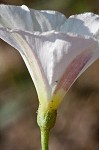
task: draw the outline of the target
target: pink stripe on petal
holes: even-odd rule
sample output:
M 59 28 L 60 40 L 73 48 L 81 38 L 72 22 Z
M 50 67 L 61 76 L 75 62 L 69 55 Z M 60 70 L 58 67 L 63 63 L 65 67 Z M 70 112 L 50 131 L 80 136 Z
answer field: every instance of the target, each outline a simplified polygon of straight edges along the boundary
M 56 94 L 58 91 L 59 90 L 62 88 L 63 89 L 66 91 L 68 91 L 71 86 L 81 71 L 90 59 L 92 55 L 92 52 L 90 51 L 84 51 L 84 52 L 77 56 L 69 65 L 66 69 L 66 70 L 59 82 L 54 93 Z

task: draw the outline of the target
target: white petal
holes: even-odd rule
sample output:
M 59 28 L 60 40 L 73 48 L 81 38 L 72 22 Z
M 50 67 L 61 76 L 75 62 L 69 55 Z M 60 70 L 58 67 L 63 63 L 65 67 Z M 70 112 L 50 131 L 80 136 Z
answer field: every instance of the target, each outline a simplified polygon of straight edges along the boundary
M 27 30 L 32 31 L 33 29 L 33 25 L 29 10 L 26 10 L 22 8 L 19 6 L 2 5 L 0 5 L 0 6 L 0 27 L 3 27 L 12 29 L 16 29 Z
M 1 5 L 0 6 L 0 27 L 3 27 L 13 29 L 18 29 L 26 31 L 38 31 L 43 32 L 51 30 L 59 30 L 61 25 L 65 22 L 66 18 L 64 15 L 58 12 L 54 11 L 39 11 L 31 9 L 24 5 L 20 7 L 20 6 Z
M 34 49 L 31 49 L 31 45 L 29 45 L 29 44 L 25 38 L 26 38 L 24 34 L 20 31 L 18 32 L 14 32 L 10 30 L 2 28 L 0 28 L 0 38 L 2 39 L 9 44 L 15 48 L 19 51 L 23 59 L 24 60 L 27 67 L 34 82 L 38 95 L 40 102 L 43 101 L 46 105 L 47 99 L 48 99 L 50 94 L 48 93 L 50 92 L 48 83 L 47 82 L 45 75 L 42 69 L 41 65 L 39 61 L 38 56 L 37 57 Z M 27 32 L 26 35 L 27 37 Z
M 90 53 L 92 53 L 91 57 L 88 60 L 79 72 L 75 78 L 82 72 L 98 58 L 99 58 L 99 48 L 98 43 L 95 39 L 88 37 L 84 38 L 86 37 L 77 36 L 77 35 L 58 33 L 53 31 L 51 32 L 40 34 L 40 33 L 29 36 L 24 34 L 26 39 L 31 46 L 34 51 L 35 49 L 35 52 L 37 55 L 40 61 L 49 85 L 50 86 L 51 96 L 52 96 L 56 86 L 57 86 L 58 81 L 59 81 L 64 73 L 64 72 L 68 67 L 71 62 L 78 56 L 82 53 L 84 52 L 86 57 L 84 58 L 89 57 L 89 55 L 87 56 L 87 51 L 90 55 Z M 71 71 L 72 73 L 74 72 L 72 71 Z
M 64 24 L 61 28 L 61 31 L 65 32 L 69 32 L 78 34 L 92 36 L 94 35 L 95 36 L 96 34 L 99 39 L 99 15 L 96 15 L 92 13 L 83 13 L 85 14 L 76 15 L 72 16 L 66 20 Z
M 55 90 L 54 94 L 58 93 L 59 90 L 64 90 L 64 95 L 62 95 L 64 98 L 65 93 L 67 93 L 67 92 L 74 82 L 78 77 L 80 75 L 96 60 L 96 55 L 95 57 L 93 50 L 94 50 L 94 46 L 92 51 L 90 48 L 89 50 L 89 48 L 84 51 L 75 57 L 68 66 L 64 72 L 64 73 L 61 78 Z
M 8 30 L 8 31 L 4 29 L 1 29 L 0 33 L 0 37 L 7 42 L 13 46 L 20 51 L 27 60 L 28 67 L 30 68 L 31 76 L 34 76 L 35 71 L 34 66 L 33 66 L 29 63 L 33 63 L 31 64 L 35 65 L 35 58 L 39 61 L 40 69 L 42 69 L 38 72 L 40 73 L 36 72 L 36 75 L 38 79 L 38 84 L 40 85 L 39 81 L 41 79 L 41 72 L 43 72 L 44 80 L 47 86 L 47 99 L 50 100 L 52 96 L 56 86 L 57 86 L 57 81 L 59 81 L 71 62 L 78 56 L 83 52 L 85 52 L 90 51 L 92 54 L 92 58 L 91 62 L 95 61 L 97 57 L 98 59 L 99 57 L 99 50 L 98 43 L 94 38 L 78 36 L 77 35 L 60 33 L 52 31 L 51 32 L 39 33 L 31 33 L 20 31 L 12 31 L 12 32 Z M 35 57 L 34 59 L 34 55 L 35 53 Z M 38 69 L 39 71 L 39 67 L 38 65 Z M 89 62 L 88 60 L 87 64 Z M 33 80 L 35 80 L 34 77 Z M 90 65 L 86 66 L 87 67 Z M 40 75 L 40 79 L 39 78 Z M 48 92 L 49 90 L 49 94 Z
M 31 9 L 24 5 L 20 7 L 21 6 L 10 6 L 0 5 L 0 38 L 2 39 L 14 47 L 19 51 L 25 62 L 33 80 L 37 91 L 40 102 L 43 101 L 44 106 L 48 105 L 47 101 L 51 100 L 49 106 L 54 104 L 56 108 L 68 90 L 77 78 L 84 71 L 99 57 L 99 16 L 91 13 L 87 13 L 79 15 L 72 16 L 68 19 L 62 14 L 58 12 L 54 11 L 39 11 Z

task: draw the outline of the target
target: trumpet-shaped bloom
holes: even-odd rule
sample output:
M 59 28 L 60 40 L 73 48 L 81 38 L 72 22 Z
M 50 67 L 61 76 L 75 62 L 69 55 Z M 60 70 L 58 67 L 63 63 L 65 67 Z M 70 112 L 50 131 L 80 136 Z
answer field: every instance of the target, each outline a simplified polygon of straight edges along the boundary
M 64 15 L 58 12 L 54 11 L 41 11 L 30 9 L 25 6 L 10 6 L 0 5 L 0 38 L 18 50 L 26 64 L 34 83 L 38 94 L 39 100 L 43 108 L 51 107 L 56 109 L 71 86 L 78 77 L 99 57 L 99 16 L 92 13 L 86 13 L 79 15 L 74 15 L 67 19 Z

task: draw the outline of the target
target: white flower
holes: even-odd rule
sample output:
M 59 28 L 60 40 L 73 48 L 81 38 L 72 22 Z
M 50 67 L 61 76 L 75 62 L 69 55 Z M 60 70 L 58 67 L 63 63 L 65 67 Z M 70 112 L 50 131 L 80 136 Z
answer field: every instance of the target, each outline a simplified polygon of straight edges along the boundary
M 72 16 L 68 19 L 62 14 L 58 12 L 54 11 L 39 11 L 31 9 L 25 6 L 14 6 L 0 5 L 0 38 L 2 39 L 15 48 L 19 51 L 25 62 L 35 85 L 38 95 L 40 103 L 43 109 L 47 109 L 51 107 L 54 109 L 56 109 L 71 86 L 78 77 L 99 57 L 99 16 L 92 13 L 86 13 L 78 15 Z

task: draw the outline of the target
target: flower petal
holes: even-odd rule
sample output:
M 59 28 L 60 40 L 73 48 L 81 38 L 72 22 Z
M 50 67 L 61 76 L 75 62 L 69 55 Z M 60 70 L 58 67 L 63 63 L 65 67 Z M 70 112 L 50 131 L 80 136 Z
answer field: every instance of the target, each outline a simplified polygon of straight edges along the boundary
M 83 13 L 85 14 L 75 15 L 74 15 L 67 19 L 64 24 L 61 28 L 61 31 L 65 32 L 69 32 L 78 34 L 83 35 L 93 36 L 97 36 L 98 39 L 99 37 L 99 15 L 96 15 L 92 13 Z
M 58 12 L 54 11 L 39 11 L 31 9 L 24 5 L 20 7 L 21 6 L 0 5 L 0 38 L 7 42 L 9 44 L 14 47 L 19 51 L 25 62 L 32 78 L 34 82 L 38 95 L 40 101 L 45 108 L 50 107 L 57 108 L 66 93 L 77 78 L 99 57 L 99 16 L 91 13 L 86 13 L 79 15 L 72 16 L 68 19 L 62 14 Z
M 72 61 L 68 66 L 60 80 L 55 90 L 54 94 L 56 94 L 58 91 L 59 90 L 63 89 L 65 92 L 66 93 L 77 78 L 79 75 L 80 74 L 86 70 L 89 66 L 89 60 L 91 64 L 90 65 L 95 61 L 95 58 L 93 58 L 94 55 L 92 50 L 88 49 L 85 50 L 85 51 L 75 57 L 73 61 L 72 59 Z
M 69 63 L 64 71 L 63 75 L 61 75 L 61 77 L 53 93 L 53 95 L 51 101 L 49 103 L 49 109 L 52 108 L 57 109 L 57 108 L 63 99 L 65 95 L 76 80 L 94 61 L 98 58 L 99 58 L 99 47 L 98 42 L 92 41 L 92 43 L 89 44 L 89 46 L 87 45 L 88 46 L 84 49 L 83 50 L 84 46 L 81 45 L 82 49 L 82 53 L 80 50 L 80 54 L 77 50 L 75 52 L 76 56 L 72 56 L 75 58 L 71 58 L 69 57 L 69 53 L 72 49 L 72 45 L 70 49 L 68 49 L 68 54 L 64 57 L 68 59 L 68 57 L 70 58 L 70 62 Z M 90 41 L 90 43 L 92 39 L 89 39 L 89 41 L 87 41 L 85 43 Z M 82 45 L 84 41 L 83 40 L 82 38 Z M 73 49 L 75 49 L 74 46 Z M 75 44 L 77 44 L 76 42 Z M 79 43 L 79 40 L 78 41 Z
M 86 68 L 94 61 L 99 57 L 99 51 L 98 42 L 94 38 L 78 36 L 77 35 L 60 33 L 54 31 L 42 33 L 32 33 L 21 31 L 16 31 L 14 30 L 12 31 L 0 28 L 0 37 L 11 45 L 17 49 L 18 49 L 25 61 L 29 69 L 34 82 L 36 86 L 38 92 L 43 90 L 45 89 L 47 93 L 46 98 L 46 100 L 51 100 L 51 96 L 52 97 L 56 87 L 57 87 L 58 82 L 62 82 L 60 80 L 64 74 L 64 73 L 67 69 L 67 75 L 65 76 L 68 77 L 68 67 L 72 62 L 74 60 L 84 52 L 84 53 L 86 57 L 83 58 L 81 58 L 85 60 L 85 58 L 88 57 L 89 59 L 89 55 L 87 56 L 87 53 L 91 52 L 92 54 L 92 59 L 89 65 L 86 66 Z M 71 83 L 69 84 L 69 88 L 71 86 L 75 79 L 84 67 L 85 66 L 83 65 L 88 63 L 90 59 L 86 60 L 84 64 L 78 65 L 77 72 Z M 75 68 L 75 64 L 77 65 L 78 60 L 74 65 L 73 67 L 69 67 L 70 73 L 75 74 Z M 65 85 L 61 85 L 60 88 L 64 88 Z M 74 71 L 70 69 L 74 67 Z M 68 79 L 68 82 L 70 82 L 69 79 L 67 78 L 64 81 Z M 67 88 L 64 92 L 66 93 Z M 41 88 L 42 84 L 43 88 Z M 40 87 L 41 89 L 39 90 Z
M 30 32 L 34 31 L 38 31 L 43 32 L 51 30 L 59 30 L 61 25 L 65 22 L 66 18 L 64 15 L 58 12 L 54 11 L 40 11 L 32 9 L 30 9 L 26 6 L 25 5 L 21 6 L 2 5 L 0 5 L 0 27 L 3 27 L 13 29 L 18 29 L 26 31 L 30 31 Z
M 27 67 L 34 82 L 38 95 L 39 99 L 43 106 L 44 103 L 44 107 L 46 107 L 48 96 L 49 98 L 49 92 L 50 92 L 48 83 L 47 82 L 45 75 L 42 69 L 42 67 L 39 61 L 38 57 L 35 52 L 35 50 L 31 49 L 31 45 L 29 45 L 23 33 L 19 31 L 20 32 L 14 31 L 14 32 L 10 30 L 2 28 L 0 28 L 0 38 L 2 39 L 15 48 L 19 51 L 23 59 L 24 60 Z

